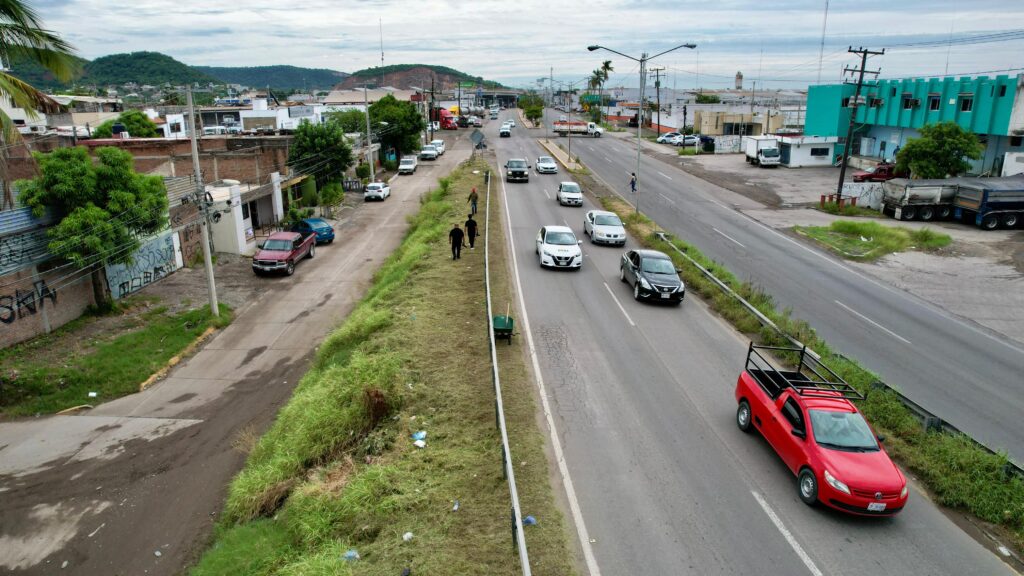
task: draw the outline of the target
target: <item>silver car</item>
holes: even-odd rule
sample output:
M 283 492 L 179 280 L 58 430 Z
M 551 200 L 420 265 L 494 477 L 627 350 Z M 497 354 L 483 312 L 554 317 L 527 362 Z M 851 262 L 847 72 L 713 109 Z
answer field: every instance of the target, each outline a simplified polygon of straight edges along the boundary
M 542 156 L 537 158 L 535 165 L 535 168 L 538 174 L 556 174 L 558 171 L 558 167 L 555 159 L 549 156 Z
M 624 246 L 626 241 L 626 232 L 620 219 L 615 213 L 601 210 L 592 210 L 585 215 L 584 224 L 584 234 L 590 237 L 591 243 Z

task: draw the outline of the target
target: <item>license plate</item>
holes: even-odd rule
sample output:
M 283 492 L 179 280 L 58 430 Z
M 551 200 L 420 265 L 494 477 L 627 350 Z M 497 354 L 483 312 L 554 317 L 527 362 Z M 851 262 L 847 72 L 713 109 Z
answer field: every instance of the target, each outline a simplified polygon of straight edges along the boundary
M 868 504 L 867 509 L 871 512 L 883 512 L 886 508 L 886 503 L 882 502 L 873 502 Z
M 670 296 L 671 295 L 667 293 L 663 293 L 659 296 L 664 299 L 668 299 Z

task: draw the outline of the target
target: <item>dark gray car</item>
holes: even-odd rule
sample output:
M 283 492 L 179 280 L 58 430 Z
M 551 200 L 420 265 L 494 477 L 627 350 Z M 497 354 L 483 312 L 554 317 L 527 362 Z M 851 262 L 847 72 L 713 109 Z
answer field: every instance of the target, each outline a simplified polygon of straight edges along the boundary
M 635 300 L 646 300 L 666 302 L 670 302 L 677 305 L 681 303 L 685 295 L 685 287 L 672 260 L 665 254 L 659 251 L 651 250 L 630 250 L 623 254 L 620 265 L 620 279 L 633 287 Z

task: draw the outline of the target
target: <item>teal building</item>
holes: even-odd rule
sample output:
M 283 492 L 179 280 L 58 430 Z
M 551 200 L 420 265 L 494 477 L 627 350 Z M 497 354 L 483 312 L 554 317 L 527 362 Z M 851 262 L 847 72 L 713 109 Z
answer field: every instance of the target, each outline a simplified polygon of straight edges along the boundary
M 891 160 L 908 139 L 920 136 L 919 128 L 925 125 L 948 121 L 955 122 L 965 129 L 977 134 L 985 149 L 981 159 L 973 163 L 972 173 L 999 176 L 1007 162 L 1017 162 L 1024 154 L 1024 75 L 1004 76 L 955 77 L 880 80 L 865 83 L 856 112 L 852 154 L 864 157 Z M 835 154 L 842 154 L 852 109 L 850 103 L 855 91 L 855 85 L 838 84 L 809 87 L 805 134 L 812 136 L 836 136 L 841 139 Z

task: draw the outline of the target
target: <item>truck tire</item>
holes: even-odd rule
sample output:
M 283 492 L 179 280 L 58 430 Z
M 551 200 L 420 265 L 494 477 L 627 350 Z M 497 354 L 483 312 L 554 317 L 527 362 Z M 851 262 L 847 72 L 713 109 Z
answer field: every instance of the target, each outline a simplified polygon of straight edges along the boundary
M 935 215 L 935 211 L 934 207 L 930 206 L 922 206 L 919 210 L 919 219 L 923 221 L 931 221 Z
M 751 429 L 752 421 L 752 415 L 749 403 L 745 400 L 741 400 L 737 408 L 736 421 L 738 427 L 742 432 L 749 433 Z
M 917 208 L 913 206 L 904 206 L 901 215 L 901 219 L 906 221 L 913 220 L 917 217 Z
M 994 215 L 986 215 L 982 220 L 980 226 L 982 229 L 991 231 L 997 229 L 999 224 L 999 219 Z
M 943 220 L 947 219 L 951 216 L 952 210 L 949 206 L 937 206 L 937 215 L 938 219 L 942 219 Z
M 307 258 L 312 259 L 315 257 L 315 244 L 311 245 L 309 250 L 307 254 Z
M 798 495 L 803 502 L 809 506 L 816 506 L 818 499 L 818 491 L 817 480 L 812 470 L 808 468 L 802 468 L 798 475 Z
M 594 136 L 594 138 L 599 138 L 601 137 L 601 133 L 595 133 Z
M 294 262 L 289 261 L 287 264 L 286 269 L 286 275 L 290 276 L 294 274 L 295 268 Z
M 1004 215 L 1003 220 L 1003 226 L 1008 229 L 1013 228 L 1019 224 L 1021 215 L 1014 213 Z

